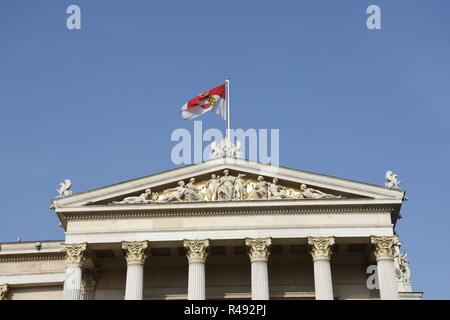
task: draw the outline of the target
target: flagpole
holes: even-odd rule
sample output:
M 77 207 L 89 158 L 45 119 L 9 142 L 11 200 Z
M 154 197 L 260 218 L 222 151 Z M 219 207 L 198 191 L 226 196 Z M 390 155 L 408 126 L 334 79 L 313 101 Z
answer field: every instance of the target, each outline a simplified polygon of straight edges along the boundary
M 226 120 L 227 124 L 226 135 L 227 139 L 231 142 L 231 128 L 230 109 L 230 78 L 226 78 L 225 80 L 226 94 L 226 113 L 227 111 Z

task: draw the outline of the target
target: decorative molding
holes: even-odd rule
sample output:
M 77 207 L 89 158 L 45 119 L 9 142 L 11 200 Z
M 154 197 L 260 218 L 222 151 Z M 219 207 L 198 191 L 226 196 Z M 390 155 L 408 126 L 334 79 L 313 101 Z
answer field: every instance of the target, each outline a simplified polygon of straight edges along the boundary
M 248 254 L 252 262 L 253 261 L 267 261 L 270 254 L 270 251 L 272 242 L 271 238 L 256 238 L 254 239 L 248 238 L 244 241 L 248 249 Z
M 0 263 L 13 262 L 23 262 L 40 261 L 61 260 L 65 259 L 65 254 L 63 253 L 52 253 L 48 254 L 44 253 L 35 254 L 37 253 L 33 254 L 16 254 L 0 255 Z
M 335 243 L 335 238 L 333 237 L 308 237 L 308 244 L 310 247 L 310 253 L 312 256 L 314 261 L 315 260 L 320 260 L 324 259 L 329 260 L 331 256 L 332 251 L 332 247 Z
M 69 244 L 67 243 L 63 244 L 63 252 L 65 253 L 66 257 L 65 262 L 66 266 L 69 266 L 73 265 L 81 267 L 85 259 L 85 255 L 87 247 L 87 243 L 83 242 L 85 243 L 75 243 Z
M 0 286 L 0 300 L 6 300 L 7 298 L 8 293 L 9 289 L 9 288 L 8 284 L 3 284 L 1 285 Z
M 397 236 L 372 236 L 371 238 L 371 242 L 374 246 L 374 254 L 377 259 L 393 259 L 395 255 L 395 248 L 398 244 L 398 241 Z
M 125 256 L 127 263 L 127 264 L 134 263 L 138 263 L 142 264 L 146 261 L 147 255 L 149 251 L 149 245 L 148 241 L 123 241 L 122 244 L 122 248 L 124 251 Z
M 183 244 L 186 250 L 186 255 L 188 259 L 189 263 L 194 262 L 200 262 L 205 263 L 207 257 L 209 252 L 209 239 L 204 239 L 202 240 L 184 240 Z
M 285 214 L 295 215 L 298 214 L 341 214 L 378 213 L 391 213 L 396 209 L 392 207 L 385 207 L 371 208 L 363 207 L 359 208 L 349 207 L 311 208 L 279 208 L 265 207 L 267 208 L 231 209 L 225 208 L 209 209 L 199 209 L 193 210 L 189 209 L 179 210 L 164 210 L 141 212 L 126 211 L 114 212 L 113 211 L 101 213 L 97 212 L 66 214 L 64 217 L 66 221 L 102 220 L 114 219 L 126 219 L 153 218 L 189 216 L 195 217 L 200 216 L 224 216 L 247 215 L 262 215 Z

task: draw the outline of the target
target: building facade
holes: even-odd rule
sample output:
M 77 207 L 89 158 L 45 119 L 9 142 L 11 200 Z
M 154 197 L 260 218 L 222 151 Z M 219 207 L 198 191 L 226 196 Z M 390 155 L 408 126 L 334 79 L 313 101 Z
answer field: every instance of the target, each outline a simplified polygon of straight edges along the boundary
M 65 240 L 59 241 L 0 243 L 0 299 L 128 299 L 132 300 L 149 299 L 330 299 L 420 299 L 422 294 L 412 290 L 407 255 L 401 252 L 399 238 L 395 231 L 405 194 L 404 190 L 358 182 L 240 159 L 224 157 L 73 195 L 69 194 L 53 199 L 52 206 L 65 231 Z

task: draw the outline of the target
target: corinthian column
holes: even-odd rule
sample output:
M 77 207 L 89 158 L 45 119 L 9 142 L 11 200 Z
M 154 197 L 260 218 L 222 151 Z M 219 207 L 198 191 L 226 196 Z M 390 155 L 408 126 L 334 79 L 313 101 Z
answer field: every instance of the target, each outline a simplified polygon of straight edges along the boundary
M 147 253 L 149 249 L 148 241 L 132 242 L 126 242 L 125 240 L 122 244 L 122 248 L 124 251 L 127 264 L 126 288 L 125 291 L 125 300 L 143 300 L 143 285 L 144 263 L 147 257 Z
M 398 300 L 399 296 L 395 272 L 394 260 L 395 246 L 397 245 L 398 241 L 396 236 L 382 236 L 376 237 L 371 237 L 371 242 L 374 246 L 374 252 L 377 262 L 377 271 L 380 294 L 380 298 L 383 300 Z
M 270 254 L 271 242 L 271 238 L 263 238 L 253 239 L 247 238 L 245 243 L 248 249 L 248 254 L 250 258 L 251 262 L 251 280 L 252 300 L 269 300 L 269 290 L 268 269 L 267 264 L 268 258 Z
M 315 295 L 316 300 L 334 300 L 332 281 L 331 269 L 330 264 L 331 252 L 332 254 L 331 248 L 335 242 L 334 237 L 308 237 L 308 243 L 310 247 L 310 252 L 312 256 L 314 265 L 314 273 Z
M 208 254 L 209 244 L 208 238 L 203 240 L 184 240 L 184 246 L 186 250 L 186 255 L 189 263 L 188 284 L 188 300 L 205 300 L 205 264 L 206 258 Z
M 9 289 L 9 288 L 7 284 L 1 284 L 0 287 L 0 300 L 6 300 L 7 298 L 8 293 Z
M 85 259 L 85 255 L 87 244 L 85 243 L 80 243 L 76 244 L 64 244 L 63 250 L 66 256 L 65 263 L 65 270 L 64 293 L 64 300 L 80 300 L 81 298 L 82 267 L 81 267 Z

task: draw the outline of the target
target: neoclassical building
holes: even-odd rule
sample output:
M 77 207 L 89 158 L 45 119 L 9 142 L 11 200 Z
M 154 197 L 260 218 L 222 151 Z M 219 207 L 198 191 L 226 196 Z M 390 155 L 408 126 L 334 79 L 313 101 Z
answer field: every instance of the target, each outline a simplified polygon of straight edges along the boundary
M 224 157 L 72 195 L 69 180 L 61 184 L 61 195 L 51 202 L 65 232 L 65 240 L 28 242 L 0 243 L 0 299 L 263 299 L 420 299 L 422 294 L 412 290 L 407 255 L 401 251 L 399 239 L 395 229 L 406 193 L 394 185 L 380 186 L 229 157 Z

